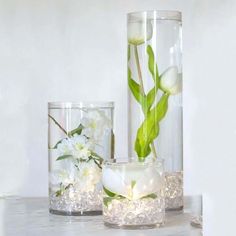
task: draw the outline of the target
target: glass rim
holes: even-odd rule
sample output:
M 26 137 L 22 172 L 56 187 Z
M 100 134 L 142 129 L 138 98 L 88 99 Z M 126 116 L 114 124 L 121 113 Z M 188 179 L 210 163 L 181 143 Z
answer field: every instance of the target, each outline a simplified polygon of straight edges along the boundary
M 147 166 L 155 164 L 159 164 L 164 165 L 164 159 L 160 158 L 158 158 L 156 159 L 146 160 L 142 162 L 137 159 L 115 159 L 105 160 L 103 164 L 103 165 L 108 166 L 117 166 L 128 165 L 133 164 L 141 166 Z
M 147 10 L 145 11 L 141 11 L 131 12 L 127 13 L 128 22 L 135 22 L 136 20 L 131 18 L 139 17 L 143 15 L 145 15 L 147 18 L 155 20 L 171 20 L 182 21 L 182 12 L 175 10 Z
M 115 103 L 112 101 L 108 101 L 102 102 L 104 101 L 94 102 L 90 101 L 92 102 L 87 101 L 83 102 L 61 102 L 57 101 L 59 102 L 48 102 L 48 109 L 63 108 L 63 109 L 80 108 L 89 108 L 93 109 L 98 108 L 102 108 L 104 109 L 109 108 L 113 109 Z

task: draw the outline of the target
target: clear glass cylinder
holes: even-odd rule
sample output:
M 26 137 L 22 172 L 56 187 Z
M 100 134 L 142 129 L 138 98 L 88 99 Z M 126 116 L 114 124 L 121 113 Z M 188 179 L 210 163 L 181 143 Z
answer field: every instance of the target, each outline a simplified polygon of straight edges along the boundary
M 103 191 L 103 218 L 106 225 L 117 228 L 151 228 L 163 225 L 165 217 L 165 183 L 162 160 L 152 160 L 148 162 L 141 162 L 133 160 L 127 161 L 117 160 L 113 162 L 104 162 L 102 173 Z
M 135 156 L 141 161 L 153 158 L 163 158 L 165 165 L 166 187 L 166 209 L 182 209 L 183 205 L 183 148 L 182 125 L 182 32 L 181 13 L 174 11 L 147 11 L 128 14 L 127 26 L 128 46 L 128 83 L 129 87 L 128 92 L 128 124 L 129 157 Z
M 49 164 L 49 209 L 51 213 L 65 215 L 93 215 L 102 213 L 102 186 L 101 181 L 102 169 L 102 162 L 105 160 L 111 160 L 114 156 L 113 115 L 114 106 L 112 102 L 100 103 L 61 103 L 57 102 L 48 104 L 48 142 Z

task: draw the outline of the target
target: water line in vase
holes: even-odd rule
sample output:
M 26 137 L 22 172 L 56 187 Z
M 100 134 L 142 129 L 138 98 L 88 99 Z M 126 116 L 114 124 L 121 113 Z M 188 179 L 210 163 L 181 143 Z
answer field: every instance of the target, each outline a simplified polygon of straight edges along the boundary
M 142 76 L 141 68 L 140 66 L 139 57 L 137 45 L 134 45 L 135 57 L 137 67 L 139 82 L 140 80 L 140 86 L 142 95 L 146 96 L 144 89 L 143 81 Z M 154 159 L 157 159 L 157 153 L 153 142 L 149 145 L 151 145 L 151 149 L 153 153 L 154 157 Z M 145 117 L 145 114 L 144 115 Z

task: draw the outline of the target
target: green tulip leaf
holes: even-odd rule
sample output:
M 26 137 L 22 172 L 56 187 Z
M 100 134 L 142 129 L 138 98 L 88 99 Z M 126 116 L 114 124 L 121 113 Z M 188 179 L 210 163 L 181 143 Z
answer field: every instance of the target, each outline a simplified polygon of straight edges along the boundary
M 144 99 L 145 99 L 141 91 L 140 85 L 132 79 L 131 71 L 128 67 L 128 84 L 131 91 L 136 100 L 137 100 L 141 105 Z
M 154 87 L 148 92 L 147 97 L 147 110 L 148 112 L 151 108 L 155 100 L 156 95 L 159 87 L 160 79 L 158 71 L 158 69 L 157 65 L 155 61 L 154 53 L 151 46 L 149 45 L 147 46 L 148 62 L 148 67 L 154 81 Z
M 145 95 L 142 91 L 140 85 L 132 79 L 131 71 L 129 67 L 128 69 L 128 84 L 131 91 L 134 97 L 141 106 L 144 114 L 148 113 L 147 112 L 147 107 L 148 109 L 147 103 L 147 99 Z
M 148 93 L 146 97 L 147 97 L 147 110 L 148 112 L 151 108 L 155 100 L 156 94 L 156 87 L 155 87 L 151 89 Z
M 110 204 L 113 199 L 114 198 L 109 197 L 104 197 L 103 199 L 103 203 L 107 208 L 109 204 L 109 202 Z
M 154 72 L 155 64 L 154 53 L 152 47 L 149 45 L 148 44 L 146 51 L 147 49 L 148 59 L 148 66 L 149 70 L 152 75 L 154 82 L 155 80 L 155 70 Z
M 154 106 L 160 82 L 160 77 L 158 71 L 158 67 L 156 62 L 154 53 L 151 45 L 148 45 L 146 49 L 148 56 L 148 68 L 154 82 L 154 86 L 149 90 L 146 95 L 140 85 L 133 79 L 130 68 L 128 68 L 128 84 L 131 91 L 133 95 L 137 102 L 141 105 L 143 112 L 145 118 L 138 130 L 135 142 L 135 150 L 139 158 L 139 161 L 144 161 L 145 158 L 152 152 L 151 145 L 156 138 L 159 134 L 159 123 L 164 117 L 167 111 L 168 107 L 168 99 L 169 95 L 166 93 L 164 93 L 155 106 Z M 128 61 L 129 59 L 130 49 L 128 46 Z
M 160 80 L 159 76 L 158 69 L 155 59 L 154 53 L 152 48 L 149 44 L 147 47 L 148 61 L 148 67 L 154 81 L 155 85 L 158 89 L 159 84 L 159 80 Z
M 159 133 L 159 123 L 166 113 L 168 108 L 168 99 L 169 95 L 165 93 L 166 94 L 163 94 L 156 106 L 150 111 L 138 130 L 135 143 L 135 149 L 139 158 L 140 162 L 141 161 L 150 154 L 151 150 L 150 145 L 158 135 Z
M 114 196 L 118 195 L 110 191 L 104 187 L 103 188 L 103 189 L 107 196 L 112 197 L 116 197 Z

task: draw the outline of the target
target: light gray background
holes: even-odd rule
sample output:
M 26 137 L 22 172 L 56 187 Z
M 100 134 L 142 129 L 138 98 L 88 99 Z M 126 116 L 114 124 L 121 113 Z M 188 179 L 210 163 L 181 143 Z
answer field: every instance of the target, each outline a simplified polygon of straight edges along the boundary
M 235 71 L 236 45 L 236 5 L 234 0 L 164 0 L 47 0 L 0 0 L 0 105 L 1 109 L 0 122 L 0 195 L 47 196 L 47 101 L 114 100 L 116 103 L 116 155 L 125 156 L 127 152 L 126 137 L 127 122 L 126 101 L 126 12 L 150 9 L 176 9 L 183 12 L 183 39 L 184 55 L 183 59 L 184 97 L 184 144 L 185 194 L 204 193 L 204 203 L 205 235 L 235 235 L 228 226 L 236 216 L 236 207 L 234 203 L 236 198 L 235 184 L 236 172 L 235 142 L 236 134 L 236 111 L 235 107 L 236 93 Z

